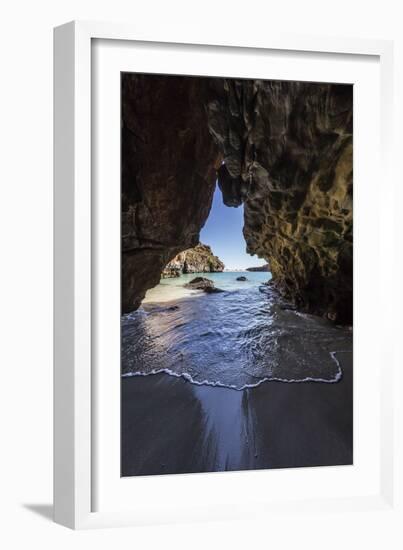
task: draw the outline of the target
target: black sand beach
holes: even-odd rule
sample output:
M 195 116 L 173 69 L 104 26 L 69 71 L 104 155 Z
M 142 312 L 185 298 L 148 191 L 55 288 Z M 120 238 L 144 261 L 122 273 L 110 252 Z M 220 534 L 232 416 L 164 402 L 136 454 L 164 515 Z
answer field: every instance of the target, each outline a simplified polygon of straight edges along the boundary
M 187 473 L 221 471 L 353 464 L 353 399 L 352 354 L 340 352 L 338 356 L 343 370 L 343 378 L 337 383 L 296 383 L 266 382 L 257 387 L 240 391 L 224 388 L 195 385 L 182 379 L 163 374 L 122 378 L 122 439 L 121 476 Z
M 345 465 L 353 463 L 353 85 L 255 79 L 239 79 L 122 73 L 121 84 L 121 408 L 121 472 L 123 476 Z M 263 271 L 247 271 L 263 262 L 269 267 Z

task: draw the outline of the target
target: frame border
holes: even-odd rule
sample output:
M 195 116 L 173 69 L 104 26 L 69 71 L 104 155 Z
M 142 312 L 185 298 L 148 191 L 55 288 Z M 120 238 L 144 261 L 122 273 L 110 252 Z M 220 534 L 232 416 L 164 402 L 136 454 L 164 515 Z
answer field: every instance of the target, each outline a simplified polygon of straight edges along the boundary
M 136 517 L 130 512 L 111 514 L 91 511 L 91 269 L 91 39 L 109 39 L 184 44 L 198 46 L 231 47 L 342 54 L 376 55 L 380 58 L 381 100 L 381 160 L 387 181 L 392 181 L 393 175 L 391 171 L 393 149 L 391 145 L 394 91 L 393 86 L 393 41 L 272 33 L 267 37 L 256 36 L 253 43 L 240 37 L 233 43 L 224 40 L 211 29 L 202 29 L 203 38 L 188 35 L 185 28 L 179 36 L 168 29 L 155 40 L 144 28 L 125 24 L 73 21 L 54 29 L 54 381 L 54 521 L 72 529 L 135 524 Z M 315 512 L 325 507 L 331 512 L 339 509 L 356 510 L 392 509 L 395 501 L 394 480 L 394 444 L 393 369 L 396 358 L 388 342 L 388 365 L 384 364 L 381 382 L 381 411 L 383 422 L 381 436 L 381 494 L 377 497 L 361 497 L 312 503 L 308 506 Z M 387 251 L 381 252 L 393 258 L 394 248 L 386 233 L 393 230 L 391 215 L 393 208 L 393 185 L 385 186 L 387 210 L 381 215 L 389 222 L 383 233 L 382 246 L 389 241 Z M 385 310 L 391 308 L 385 292 L 383 299 Z M 395 283 L 391 272 L 387 277 L 390 284 Z M 290 511 L 299 505 L 290 503 Z

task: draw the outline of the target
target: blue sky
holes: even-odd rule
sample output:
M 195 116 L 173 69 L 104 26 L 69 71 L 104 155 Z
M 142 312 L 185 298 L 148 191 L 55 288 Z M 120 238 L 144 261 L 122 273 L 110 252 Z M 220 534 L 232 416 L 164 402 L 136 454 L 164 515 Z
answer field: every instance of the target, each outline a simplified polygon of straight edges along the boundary
M 243 223 L 243 205 L 237 208 L 233 208 L 227 207 L 223 204 L 221 190 L 216 186 L 211 210 L 205 225 L 202 229 L 200 235 L 200 242 L 210 246 L 214 254 L 218 256 L 224 263 L 226 268 L 233 269 L 243 269 L 250 267 L 263 265 L 267 263 L 256 256 L 251 256 L 246 253 L 246 244 L 242 233 Z

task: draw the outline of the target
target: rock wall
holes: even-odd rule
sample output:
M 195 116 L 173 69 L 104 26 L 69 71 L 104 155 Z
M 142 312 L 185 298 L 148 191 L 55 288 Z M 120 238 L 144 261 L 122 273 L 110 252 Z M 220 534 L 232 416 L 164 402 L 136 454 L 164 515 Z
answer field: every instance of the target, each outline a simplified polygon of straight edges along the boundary
M 162 278 L 179 277 L 183 272 L 184 274 L 193 273 L 222 272 L 224 269 L 224 263 L 216 256 L 212 252 L 211 248 L 207 245 L 200 243 L 193 248 L 184 251 L 176 255 L 166 266 L 162 272 Z
M 132 311 L 139 306 L 147 290 L 159 283 L 161 273 L 168 261 L 181 251 L 195 246 L 199 241 L 199 233 L 209 213 L 216 179 L 216 169 L 220 163 L 220 154 L 209 132 L 205 107 L 209 99 L 209 79 L 123 73 L 121 82 L 122 88 L 122 261 L 122 312 Z
M 248 251 L 270 262 L 274 285 L 300 309 L 344 323 L 352 323 L 352 242 L 353 236 L 352 113 L 353 109 L 352 86 L 296 82 L 217 80 L 215 84 L 216 98 L 209 103 L 209 129 L 223 154 L 224 164 L 217 173 L 225 204 L 235 207 L 244 202 L 244 233 Z
M 124 313 L 138 307 L 147 289 L 156 285 L 166 264 L 181 251 L 194 247 L 199 241 L 199 233 L 210 210 L 216 175 L 226 205 L 233 206 L 244 204 L 244 233 L 248 252 L 268 261 L 276 287 L 300 309 L 344 323 L 352 322 L 352 198 L 352 86 L 295 82 L 236 80 L 130 74 L 122 74 L 122 309 Z

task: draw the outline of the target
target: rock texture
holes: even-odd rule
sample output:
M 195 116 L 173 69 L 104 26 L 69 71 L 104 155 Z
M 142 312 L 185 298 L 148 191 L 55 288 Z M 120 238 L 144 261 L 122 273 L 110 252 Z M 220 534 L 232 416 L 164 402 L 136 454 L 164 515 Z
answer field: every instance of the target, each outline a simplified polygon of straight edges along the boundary
M 209 128 L 223 154 L 224 164 L 219 168 L 218 177 L 225 204 L 235 206 L 244 203 L 244 234 L 247 245 L 247 251 L 269 261 L 274 283 L 278 289 L 300 309 L 325 316 L 339 322 L 352 323 L 352 240 L 353 236 L 352 113 L 352 86 L 296 82 L 217 80 L 215 84 L 216 98 L 209 103 Z
M 222 272 L 225 266 L 219 258 L 213 254 L 211 248 L 207 245 L 200 243 L 195 247 L 184 251 L 175 256 L 165 267 L 162 273 L 162 278 L 178 277 L 182 274 L 213 272 Z
M 275 286 L 300 309 L 344 323 L 352 322 L 352 188 L 352 86 L 284 81 L 239 80 L 123 74 L 122 79 L 122 310 L 129 311 L 137 308 L 147 289 L 157 284 L 164 267 L 179 252 L 194 247 L 199 241 L 199 233 L 210 210 L 216 175 L 227 206 L 244 205 L 244 233 L 248 252 L 269 261 Z
M 216 169 L 220 164 L 220 153 L 209 133 L 206 110 L 210 92 L 210 79 L 123 73 L 121 82 L 122 90 L 122 259 L 122 312 L 132 311 L 139 306 L 147 290 L 156 285 L 166 264 L 180 251 L 196 246 L 199 241 L 199 232 L 209 213 L 216 180 Z
M 193 279 L 183 287 L 193 290 L 202 290 L 207 293 L 211 294 L 212 293 L 219 293 L 224 291 L 220 289 L 215 287 L 213 281 L 207 278 L 203 277 L 197 277 Z

